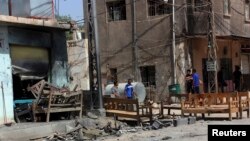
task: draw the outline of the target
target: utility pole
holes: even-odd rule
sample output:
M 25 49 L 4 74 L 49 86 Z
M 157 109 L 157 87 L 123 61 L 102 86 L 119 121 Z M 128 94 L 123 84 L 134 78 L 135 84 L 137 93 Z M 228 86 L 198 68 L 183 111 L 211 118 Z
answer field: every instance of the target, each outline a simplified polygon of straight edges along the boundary
M 133 36 L 132 34 L 133 42 L 133 64 L 134 80 L 137 82 L 141 82 L 141 77 L 138 64 L 138 49 L 137 42 L 138 40 L 137 35 L 136 20 L 136 0 L 131 0 L 132 8 L 132 30 L 133 34 L 132 32 Z
M 208 93 L 216 92 L 217 94 L 218 90 L 217 75 L 217 49 L 215 43 L 216 45 L 216 37 L 214 31 L 215 27 L 214 22 L 214 17 L 213 4 L 213 0 L 208 0 L 209 4 L 210 2 L 208 17 L 209 24 L 208 35 L 208 47 L 207 51 L 208 57 L 207 65 L 208 77 Z
M 103 109 L 102 87 L 101 76 L 100 58 L 99 49 L 99 41 L 98 28 L 97 21 L 96 4 L 96 0 L 87 0 L 87 5 L 84 7 L 86 8 L 85 12 L 87 12 L 85 18 L 87 26 L 88 39 L 89 57 L 89 64 L 90 84 L 90 90 L 91 94 L 90 99 L 91 104 L 90 105 L 91 110 L 93 110 L 94 106 L 100 108 L 98 109 Z M 98 100 L 98 103 L 95 101 Z
M 172 22 L 173 26 L 172 33 L 172 56 L 173 54 L 172 59 L 172 72 L 173 76 L 172 79 L 172 83 L 175 84 L 177 83 L 176 76 L 176 57 L 175 52 L 176 54 L 175 39 L 175 23 L 176 25 L 175 20 L 175 0 L 172 0 L 173 4 L 172 2 Z

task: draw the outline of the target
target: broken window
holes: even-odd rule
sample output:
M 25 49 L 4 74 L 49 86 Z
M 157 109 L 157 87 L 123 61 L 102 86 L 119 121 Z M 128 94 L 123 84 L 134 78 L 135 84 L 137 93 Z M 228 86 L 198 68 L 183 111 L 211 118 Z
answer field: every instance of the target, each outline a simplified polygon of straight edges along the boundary
M 140 67 L 140 69 L 142 81 L 145 86 L 146 87 L 148 87 L 152 86 L 156 87 L 156 79 L 155 75 L 156 73 L 155 66 L 142 66 L 144 67 Z
M 148 0 L 148 15 L 151 16 L 161 15 L 166 14 L 170 14 L 172 10 L 171 0 Z
M 224 14 L 226 15 L 230 15 L 231 13 L 231 4 L 230 0 L 224 0 Z
M 115 21 L 126 20 L 126 7 L 125 0 L 119 0 L 117 1 L 107 2 L 108 19 L 108 21 Z
M 250 4 L 249 0 L 245 0 L 245 20 L 250 20 L 250 13 L 249 15 L 250 11 Z

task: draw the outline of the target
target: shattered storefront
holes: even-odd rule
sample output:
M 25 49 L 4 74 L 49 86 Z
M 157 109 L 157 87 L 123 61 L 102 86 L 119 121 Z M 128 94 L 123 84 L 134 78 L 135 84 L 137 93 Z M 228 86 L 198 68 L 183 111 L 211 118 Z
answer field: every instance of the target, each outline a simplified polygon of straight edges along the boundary
M 62 87 L 68 84 L 67 67 L 67 53 L 65 31 L 54 28 L 37 27 L 29 26 L 29 28 L 25 28 L 16 26 L 0 26 L 0 39 L 1 43 L 0 50 L 0 80 L 1 84 L 0 99 L 0 124 L 14 122 L 14 115 L 13 108 L 15 104 L 15 101 L 26 100 L 30 100 L 34 99 L 33 95 L 27 91 L 27 87 L 32 85 L 43 79 L 51 83 L 56 86 Z

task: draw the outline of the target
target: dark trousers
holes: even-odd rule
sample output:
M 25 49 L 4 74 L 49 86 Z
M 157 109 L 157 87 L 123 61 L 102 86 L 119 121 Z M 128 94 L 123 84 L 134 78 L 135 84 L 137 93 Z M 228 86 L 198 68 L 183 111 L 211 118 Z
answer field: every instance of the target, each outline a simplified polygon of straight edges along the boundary
M 187 93 L 189 94 L 190 93 L 194 93 L 194 91 L 192 85 L 187 85 L 186 88 Z
M 195 86 L 194 89 L 194 94 L 199 94 L 200 92 L 199 86 Z
M 127 99 L 133 99 L 133 97 L 127 97 Z
M 241 87 L 240 89 L 241 85 L 240 87 L 240 82 L 235 82 L 235 91 L 240 91 Z

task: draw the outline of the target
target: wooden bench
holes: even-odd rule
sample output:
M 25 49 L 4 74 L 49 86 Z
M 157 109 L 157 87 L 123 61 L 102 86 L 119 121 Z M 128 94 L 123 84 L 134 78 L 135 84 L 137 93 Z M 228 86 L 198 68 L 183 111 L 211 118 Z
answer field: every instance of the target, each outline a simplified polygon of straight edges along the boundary
M 152 107 L 150 106 L 143 106 L 142 104 L 140 107 L 137 99 L 128 99 L 112 98 L 104 97 L 104 108 L 105 106 L 107 116 L 115 116 L 118 120 L 118 117 L 122 117 L 136 119 L 138 125 L 142 122 L 141 118 L 144 117 L 148 118 L 150 121 L 151 123 L 152 121 Z
M 241 119 L 243 116 L 243 111 L 247 111 L 247 118 L 249 118 L 250 108 L 250 95 L 249 95 L 250 93 L 248 92 L 238 92 L 239 99 L 239 103 L 240 117 Z
M 160 113 L 162 116 L 163 118 L 164 116 L 164 109 L 167 109 L 168 111 L 168 115 L 172 114 L 171 113 L 171 110 L 181 110 L 181 103 L 182 99 L 186 99 L 188 98 L 188 94 L 169 94 L 169 97 L 165 100 L 167 101 L 162 100 L 164 101 L 161 101 Z M 174 101 L 173 99 L 174 97 Z
M 237 93 L 214 93 L 210 94 L 191 94 L 187 100 L 181 102 L 182 117 L 186 113 L 192 114 L 193 113 L 195 114 L 200 113 L 204 115 L 205 113 L 209 114 L 214 113 L 227 113 L 229 116 L 229 120 L 232 120 L 232 113 L 236 113 L 236 117 L 238 118 L 238 113 L 240 112 L 239 107 L 239 98 Z

